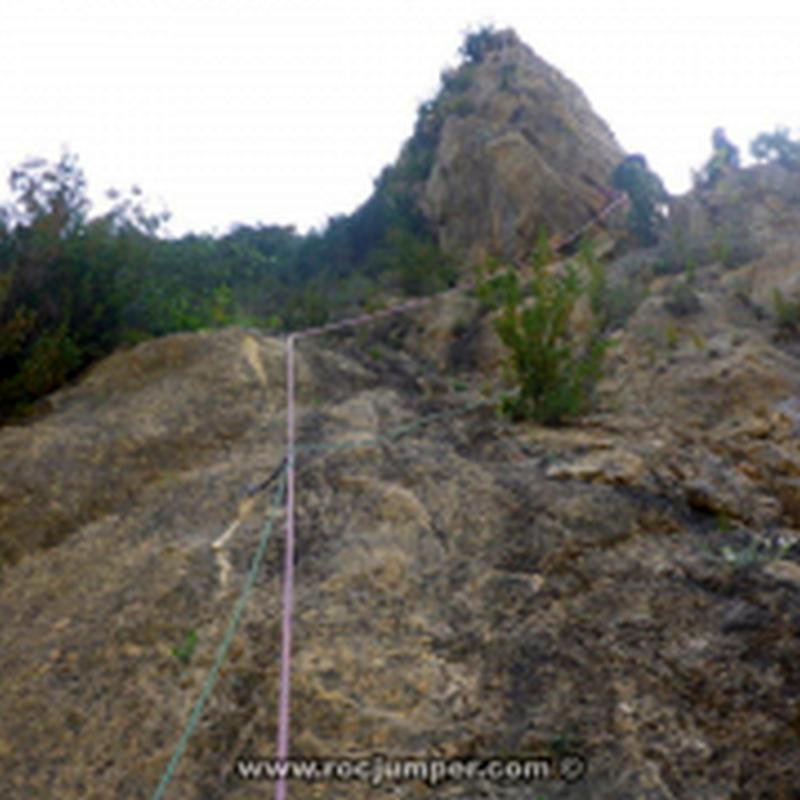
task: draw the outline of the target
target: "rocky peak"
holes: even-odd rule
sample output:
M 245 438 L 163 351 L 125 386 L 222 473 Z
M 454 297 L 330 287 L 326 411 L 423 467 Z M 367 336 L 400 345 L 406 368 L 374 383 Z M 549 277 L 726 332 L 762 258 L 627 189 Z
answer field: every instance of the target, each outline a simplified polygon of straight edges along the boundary
M 472 48 L 468 38 L 463 65 L 442 75 L 442 88 L 436 99 L 422 107 L 416 133 L 401 157 L 401 163 L 420 150 L 423 144 L 430 149 L 429 168 L 415 190 L 418 202 L 445 252 L 468 261 L 480 260 L 489 255 L 505 258 L 524 257 L 530 250 L 542 225 L 551 233 L 560 233 L 579 225 L 605 205 L 609 198 L 608 175 L 624 155 L 607 124 L 595 114 L 581 90 L 521 41 L 513 30 L 473 35 Z

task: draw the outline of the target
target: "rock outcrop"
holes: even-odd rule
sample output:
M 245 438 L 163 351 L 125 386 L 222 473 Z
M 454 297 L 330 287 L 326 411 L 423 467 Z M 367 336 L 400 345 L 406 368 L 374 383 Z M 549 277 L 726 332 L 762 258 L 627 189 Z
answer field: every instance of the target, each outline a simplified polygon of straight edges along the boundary
M 619 334 L 596 414 L 577 427 L 553 430 L 500 422 L 467 350 L 457 350 L 468 302 L 441 316 L 434 309 L 299 346 L 297 574 L 292 705 L 292 753 L 309 757 L 368 756 L 476 758 L 584 755 L 589 777 L 571 784 L 555 778 L 534 788 L 564 798 L 792 797 L 800 781 L 798 750 L 800 635 L 800 354 L 773 339 L 771 321 L 745 314 L 712 267 L 697 274 L 702 312 L 676 321 L 665 308 L 669 282 L 654 290 Z M 210 670 L 270 506 L 269 497 L 247 493 L 280 463 L 284 444 L 285 368 L 281 343 L 253 331 L 233 330 L 168 337 L 116 355 L 97 366 L 82 384 L 53 396 L 50 413 L 32 424 L 0 431 L 3 542 L 10 557 L 0 581 L 0 793 L 5 797 L 150 797 Z M 280 635 L 280 544 L 272 541 L 241 628 L 167 797 L 246 800 L 256 786 L 235 773 L 238 756 L 272 757 L 276 733 Z M 454 781 L 430 788 L 418 780 L 382 786 L 398 797 L 530 798 L 531 785 Z M 443 372 L 409 346 L 415 324 L 426 319 L 451 320 L 451 342 L 438 342 L 454 360 Z M 321 782 L 290 784 L 293 798 L 376 797 L 375 786 Z M 180 650 L 191 631 L 198 642 L 190 658 Z
M 767 164 L 730 172 L 711 190 L 697 190 L 672 200 L 667 238 L 672 248 L 697 261 L 722 261 L 730 272 L 722 279 L 728 287 L 765 315 L 775 318 L 777 313 L 776 291 L 782 300 L 790 302 L 800 298 L 800 231 L 797 224 L 800 204 L 800 174 L 776 164 Z
M 528 256 L 542 226 L 551 234 L 561 234 L 581 225 L 609 202 L 609 175 L 624 155 L 607 125 L 595 114 L 580 89 L 534 53 L 510 31 L 497 32 L 480 62 L 464 64 L 445 81 L 445 87 L 430 110 L 429 127 L 438 126 L 432 169 L 419 195 L 420 205 L 436 231 L 443 251 L 467 261 L 481 261 L 487 254 L 507 259 Z

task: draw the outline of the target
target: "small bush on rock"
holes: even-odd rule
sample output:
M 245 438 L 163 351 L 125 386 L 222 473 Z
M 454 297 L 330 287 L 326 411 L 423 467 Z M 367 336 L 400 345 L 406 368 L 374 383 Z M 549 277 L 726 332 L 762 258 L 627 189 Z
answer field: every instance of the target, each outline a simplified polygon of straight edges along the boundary
M 587 289 L 590 306 L 599 330 L 603 332 L 611 331 L 621 328 L 636 311 L 647 293 L 646 288 L 634 280 L 632 275 L 625 283 L 613 283 L 609 281 L 603 265 L 589 248 L 582 248 L 581 257 L 588 274 L 588 282 Z
M 489 25 L 467 33 L 463 43 L 459 51 L 466 63 L 470 63 L 477 64 L 483 61 L 487 53 L 498 47 L 499 43 L 494 27 Z
M 529 288 L 532 302 L 526 303 L 517 272 L 510 267 L 502 272 L 496 270 L 488 277 L 478 277 L 478 297 L 501 312 L 494 326 L 508 353 L 508 370 L 516 385 L 516 390 L 502 399 L 502 412 L 516 421 L 530 419 L 548 425 L 563 424 L 585 412 L 590 404 L 593 388 L 600 376 L 609 341 L 599 336 L 596 326 L 581 336 L 574 331 L 571 321 L 577 302 L 588 291 L 588 281 L 578 268 L 586 265 L 569 263 L 562 274 L 550 274 L 546 266 L 552 259 L 543 237 L 533 264 L 534 275 Z
M 689 316 L 698 312 L 702 309 L 702 304 L 697 294 L 689 282 L 682 281 L 674 285 L 669 292 L 664 305 L 667 310 L 673 315 L 677 317 Z
M 784 336 L 797 335 L 800 331 L 800 297 L 793 299 L 786 298 L 780 289 L 775 288 L 773 292 L 773 301 L 775 316 L 777 323 L 779 336 Z

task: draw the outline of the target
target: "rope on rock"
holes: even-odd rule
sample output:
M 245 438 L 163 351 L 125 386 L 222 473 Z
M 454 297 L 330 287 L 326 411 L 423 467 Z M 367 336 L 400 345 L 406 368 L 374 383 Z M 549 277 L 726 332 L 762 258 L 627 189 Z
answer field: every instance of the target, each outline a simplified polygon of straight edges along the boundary
M 286 348 L 287 358 L 287 480 L 288 484 L 284 584 L 284 603 L 281 663 L 281 680 L 279 690 L 279 713 L 277 755 L 278 759 L 286 759 L 288 755 L 289 731 L 289 712 L 292 618 L 294 587 L 294 512 L 295 404 L 295 374 L 294 369 L 295 341 L 313 337 L 348 328 L 363 325 L 375 320 L 415 309 L 451 294 L 460 293 L 471 290 L 474 284 L 470 281 L 464 284 L 430 296 L 413 299 L 373 313 L 368 313 L 291 333 L 287 338 Z M 627 201 L 626 195 L 619 195 L 610 201 L 606 207 L 596 214 L 586 223 L 559 240 L 559 248 L 576 240 L 590 228 L 604 219 L 613 211 Z M 285 776 L 281 775 L 276 784 L 275 800 L 285 800 L 286 794 Z
M 407 301 L 386 309 L 295 332 L 287 336 L 287 443 L 286 456 L 268 479 L 247 489 L 248 499 L 266 489 L 278 478 L 278 485 L 273 497 L 272 512 L 268 516 L 246 578 L 203 688 L 193 707 L 183 732 L 150 800 L 163 800 L 216 683 L 252 590 L 272 532 L 275 514 L 286 498 L 286 538 L 283 589 L 283 611 L 277 757 L 282 760 L 288 757 L 291 649 L 294 578 L 295 450 L 333 452 L 380 441 L 392 442 L 434 420 L 452 417 L 496 402 L 495 398 L 479 401 L 453 411 L 438 412 L 427 416 L 414 423 L 398 426 L 385 433 L 353 442 L 341 442 L 328 445 L 295 445 L 295 385 L 294 346 L 296 341 L 368 323 L 374 320 L 412 310 L 452 294 L 465 292 L 474 288 L 471 281 L 439 293 Z M 615 198 L 600 212 L 582 226 L 558 241 L 560 248 L 572 242 L 628 200 L 625 196 Z M 286 795 L 285 777 L 280 776 L 276 783 L 276 800 L 284 800 Z M 213 545 L 218 550 L 239 525 L 235 523 Z
M 252 591 L 259 568 L 264 556 L 272 531 L 275 513 L 271 513 L 266 521 L 246 579 L 229 621 L 222 640 L 217 650 L 215 659 L 200 695 L 195 703 L 186 725 L 173 754 L 151 799 L 162 800 L 189 742 L 199 722 L 206 704 L 214 688 L 222 666 L 239 625 L 247 602 Z M 272 503 L 272 511 L 277 512 L 283 502 L 286 485 L 286 473 L 282 470 Z

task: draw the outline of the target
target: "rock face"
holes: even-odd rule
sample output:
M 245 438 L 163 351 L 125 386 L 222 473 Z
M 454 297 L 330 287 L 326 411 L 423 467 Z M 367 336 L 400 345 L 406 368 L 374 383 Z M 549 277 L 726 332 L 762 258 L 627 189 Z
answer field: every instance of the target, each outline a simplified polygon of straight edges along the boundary
M 452 301 L 356 332 L 301 342 L 298 349 L 297 549 L 291 752 L 299 756 L 496 758 L 583 755 L 589 774 L 574 784 L 555 778 L 533 788 L 561 798 L 795 797 L 800 780 L 800 404 L 800 351 L 773 338 L 774 323 L 745 309 L 711 265 L 697 272 L 700 311 L 677 319 L 669 309 L 670 278 L 661 279 L 618 335 L 596 414 L 575 427 L 553 430 L 503 423 L 494 414 L 486 374 L 473 368 L 485 345 L 468 319 L 470 300 Z M 234 329 L 152 341 L 100 363 L 80 385 L 53 396 L 50 412 L 31 424 L 0 431 L 0 504 L 5 563 L 0 582 L 0 797 L 151 798 L 209 673 L 265 521 L 277 526 L 237 636 L 166 797 L 243 800 L 272 789 L 237 775 L 237 757 L 272 757 L 275 751 L 280 641 L 281 513 L 270 510 L 270 493 L 247 494 L 279 465 L 285 448 L 285 367 L 282 343 L 252 331 Z M 290 797 L 346 797 L 531 798 L 531 785 L 454 780 L 433 787 L 413 779 L 376 787 L 357 782 L 291 782 Z
M 489 254 L 502 258 L 525 257 L 531 250 L 542 225 L 551 235 L 564 233 L 582 224 L 609 201 L 609 175 L 623 155 L 607 125 L 593 112 L 581 90 L 535 54 L 510 31 L 497 32 L 480 62 L 464 64 L 448 81 L 432 112 L 443 116 L 432 169 L 421 192 L 420 205 L 437 232 L 442 250 L 466 261 L 479 261 Z
M 783 168 L 777 164 L 767 164 L 736 171 L 727 175 L 711 190 L 695 191 L 673 200 L 670 216 L 671 221 L 669 235 L 672 246 L 703 258 L 715 257 L 735 269 L 723 278 L 728 287 L 767 316 L 776 317 L 776 290 L 785 301 L 796 301 L 800 296 L 800 234 L 797 223 L 797 211 L 800 206 L 800 174 Z
M 765 219 L 757 258 L 700 262 L 693 279 L 653 266 L 654 253 L 633 253 L 606 266 L 610 285 L 620 292 L 638 282 L 645 288 L 619 317 L 596 412 L 572 427 L 550 429 L 501 421 L 495 412 L 496 367 L 503 354 L 475 297 L 451 294 L 402 317 L 385 318 L 357 330 L 299 342 L 297 352 L 297 532 L 290 754 L 314 758 L 550 758 L 555 770 L 546 782 L 501 784 L 482 777 L 427 786 L 424 781 L 292 781 L 290 798 L 416 798 L 524 800 L 540 795 L 567 800 L 797 798 L 800 769 L 800 339 L 780 331 L 746 287 L 789 284 L 783 254 L 800 222 L 800 202 L 787 200 L 776 219 L 755 193 L 742 224 Z M 0 798 L 152 798 L 215 662 L 265 525 L 276 526 L 239 629 L 165 797 L 189 800 L 249 800 L 273 788 L 241 777 L 238 759 L 274 757 L 279 674 L 283 511 L 260 486 L 285 457 L 286 395 L 284 343 L 251 330 L 233 329 L 154 340 L 102 361 L 78 385 L 55 394 L 40 418 L 0 432 Z M 720 231 L 692 198 L 687 225 L 715 237 Z M 584 757 L 588 772 L 580 779 L 564 771 L 573 753 Z M 489 56 L 474 72 L 494 70 Z M 528 52 L 510 39 L 509 52 Z
M 711 189 L 695 190 L 672 200 L 670 214 L 673 235 L 682 235 L 687 241 L 712 240 L 716 236 L 731 236 L 745 231 L 750 241 L 763 247 L 774 247 L 777 238 L 800 238 L 797 229 L 797 209 L 800 202 L 800 175 L 777 164 L 766 164 L 729 172 Z

